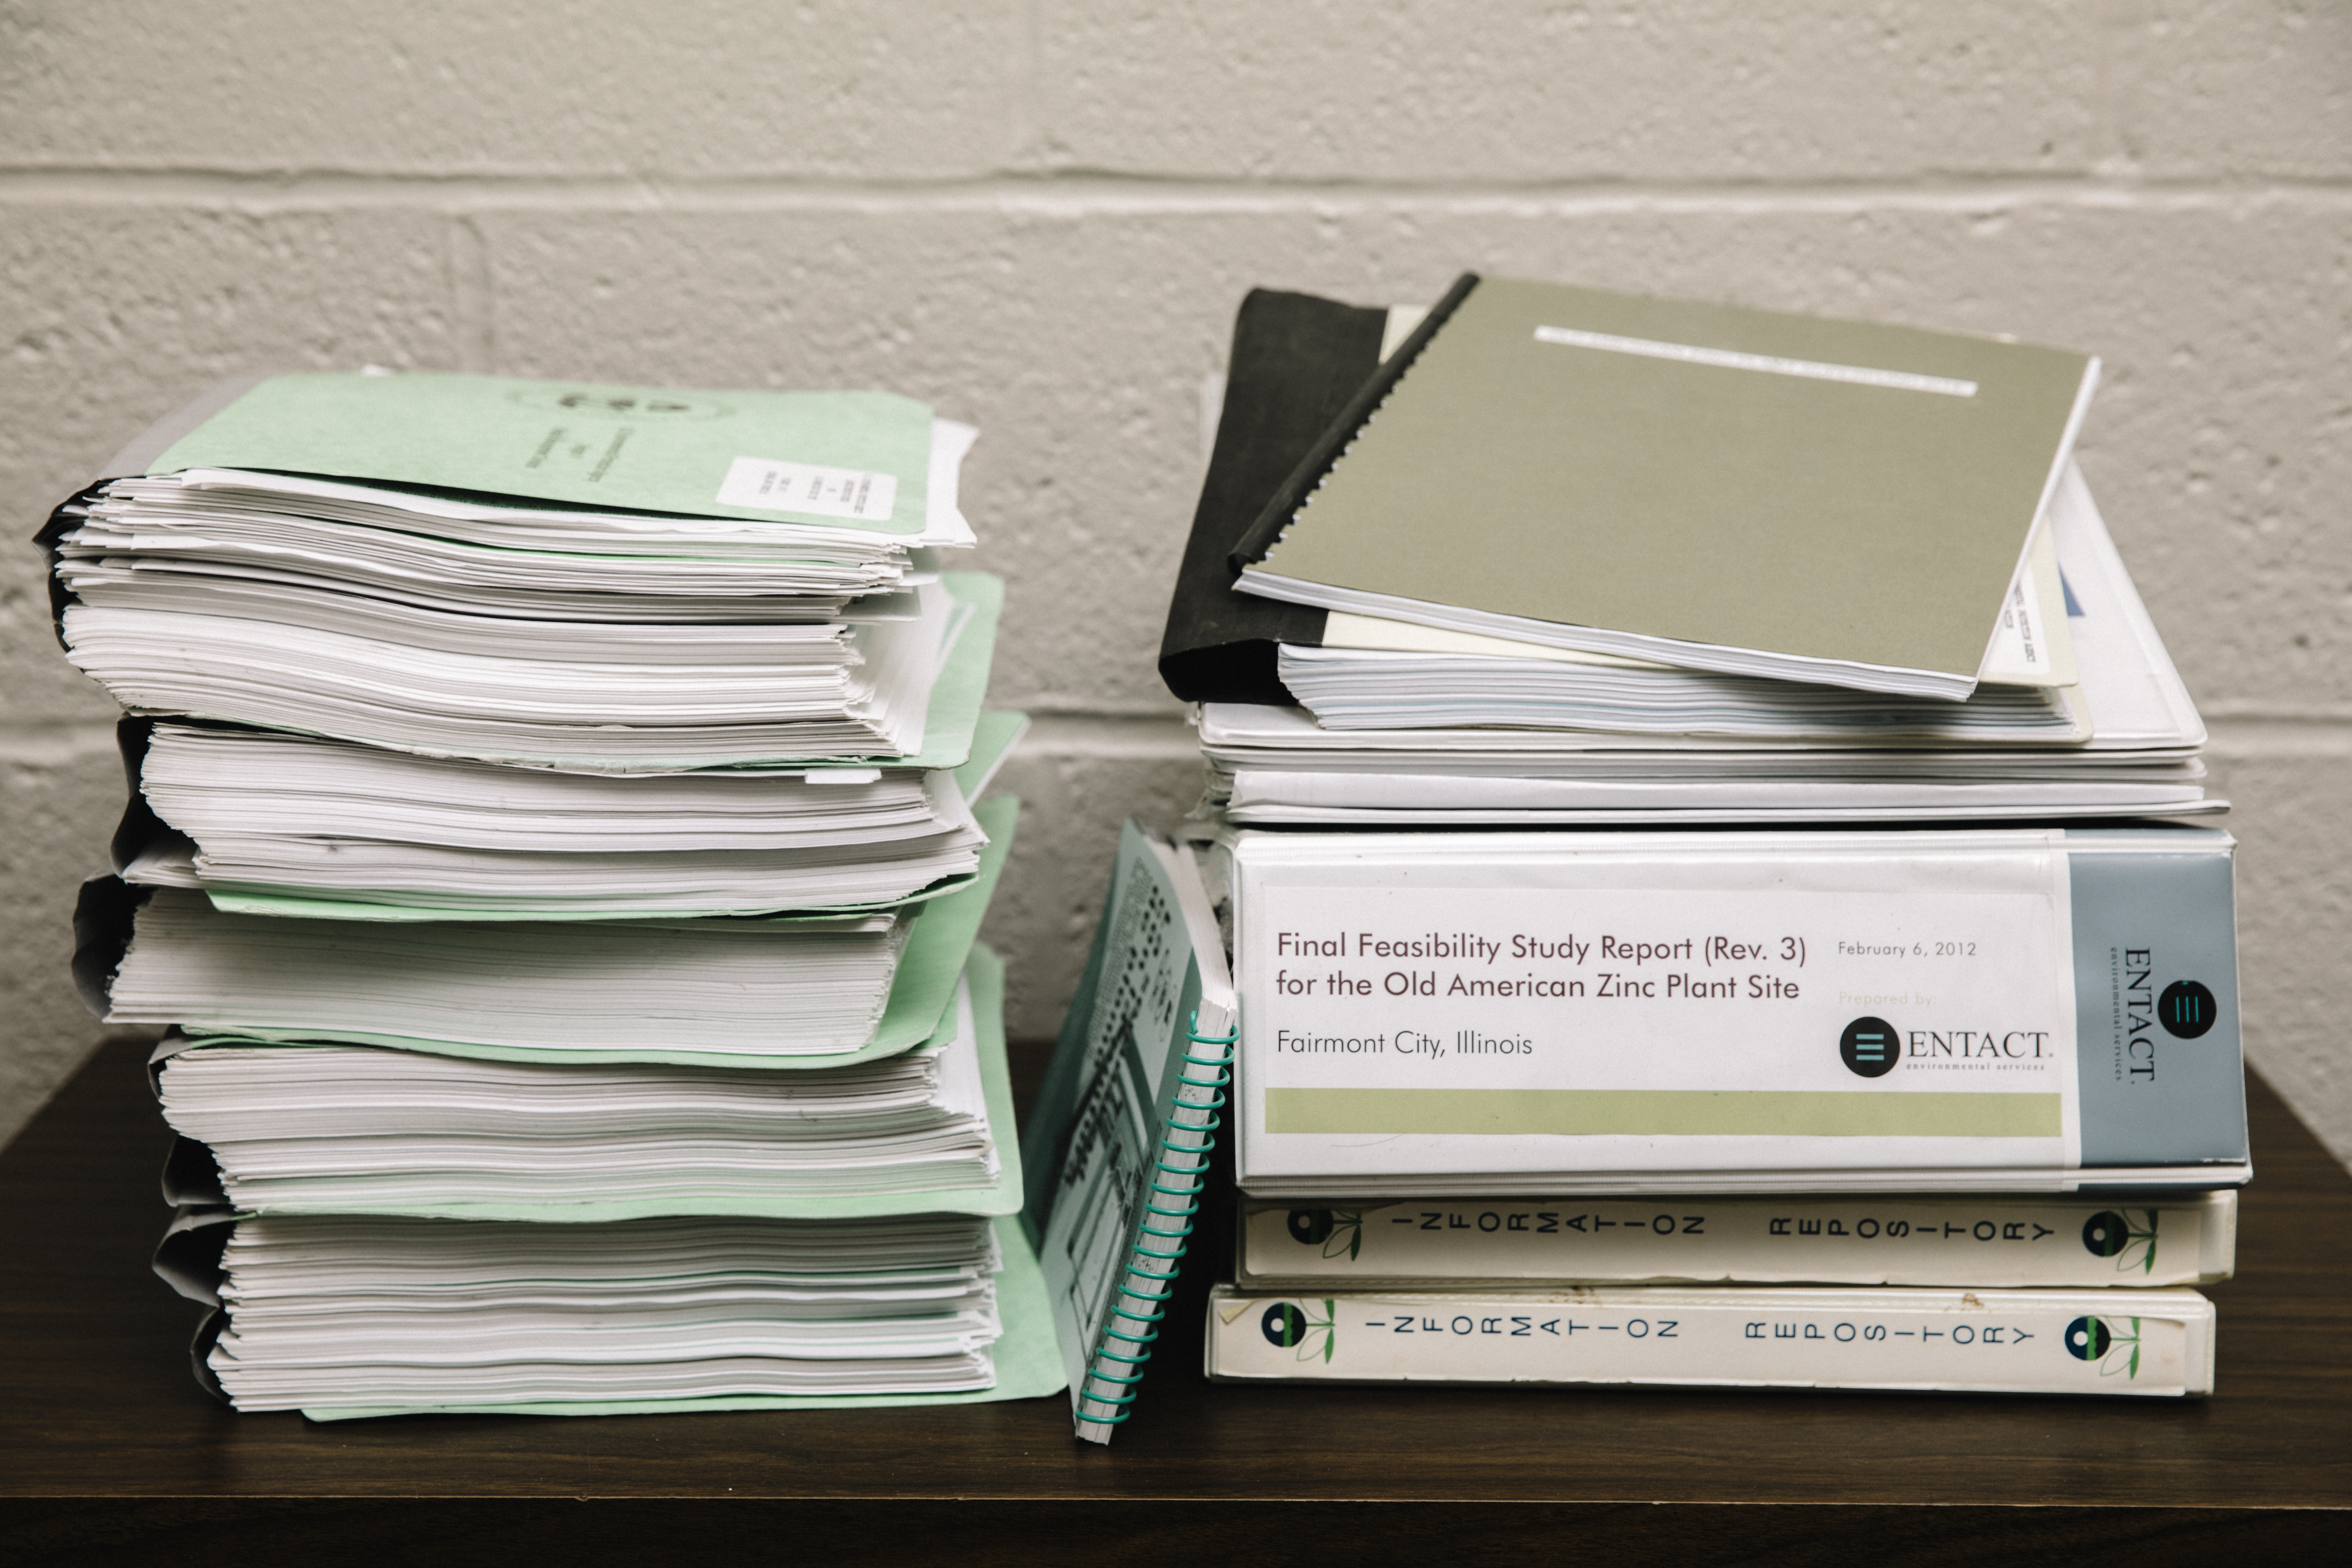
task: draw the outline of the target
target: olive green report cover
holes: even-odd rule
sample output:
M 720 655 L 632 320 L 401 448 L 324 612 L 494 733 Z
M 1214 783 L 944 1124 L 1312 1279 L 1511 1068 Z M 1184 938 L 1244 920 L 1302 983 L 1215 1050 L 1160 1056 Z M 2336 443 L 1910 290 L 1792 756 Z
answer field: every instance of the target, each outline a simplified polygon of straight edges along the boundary
M 1475 279 L 1458 289 L 1400 352 L 1273 502 L 1239 551 L 1244 591 L 1297 602 L 1699 668 L 1958 699 L 1971 689 L 2044 501 L 2066 458 L 2097 373 L 2090 356 L 2007 341 L 1503 279 Z
M 264 378 L 190 430 L 146 466 L 155 475 L 198 468 L 259 469 L 538 500 L 591 508 L 804 523 L 892 535 L 919 533 L 925 526 L 932 410 L 919 401 L 877 391 L 705 391 L 463 374 L 301 373 Z

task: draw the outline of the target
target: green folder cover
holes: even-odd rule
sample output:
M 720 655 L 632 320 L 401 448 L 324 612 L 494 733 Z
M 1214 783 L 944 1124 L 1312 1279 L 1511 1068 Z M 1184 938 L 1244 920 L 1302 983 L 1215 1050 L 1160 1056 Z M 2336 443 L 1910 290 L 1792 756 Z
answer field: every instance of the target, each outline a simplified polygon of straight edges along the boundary
M 848 768 L 881 765 L 926 769 L 960 768 L 971 758 L 975 728 L 986 693 L 1003 601 L 1003 579 L 987 573 L 946 572 L 940 579 L 951 595 L 970 607 L 971 612 L 934 684 L 927 712 L 923 749 L 913 756 L 877 757 L 862 762 L 812 762 L 811 768 Z
M 884 1015 L 872 1040 L 856 1051 L 820 1055 L 754 1055 L 683 1050 L 610 1051 L 537 1049 L 348 1031 L 326 1042 L 277 1031 L 247 1030 L 212 1032 L 192 1027 L 185 1032 L 211 1043 L 310 1044 L 331 1043 L 371 1045 L 487 1059 L 581 1063 L 627 1061 L 800 1070 L 844 1066 L 903 1052 L 930 1037 L 940 1025 L 1009 854 L 1020 805 L 1015 797 L 997 795 L 973 809 L 991 842 L 982 851 L 980 875 L 963 889 L 920 906 L 895 976 Z M 803 917 L 771 917 L 782 922 Z
M 1495 279 L 1468 280 L 1383 369 L 1272 503 L 1236 552 L 1245 590 L 1277 598 L 1705 668 L 1958 698 L 1971 689 L 2043 502 L 2063 468 L 2097 369 L 2089 356 L 2000 340 Z
M 169 447 L 146 470 L 157 475 L 194 468 L 259 469 L 608 510 L 724 517 L 901 535 L 924 531 L 932 413 L 925 403 L 882 392 L 706 391 L 448 374 L 301 373 L 268 377 Z M 874 504 L 875 486 L 867 485 L 866 516 L 722 500 L 738 460 L 892 479 L 888 508 Z
M 953 770 L 959 789 L 967 802 L 978 800 L 1012 748 L 1027 730 L 1030 721 L 1025 712 L 1005 710 L 982 710 L 976 714 L 969 760 Z

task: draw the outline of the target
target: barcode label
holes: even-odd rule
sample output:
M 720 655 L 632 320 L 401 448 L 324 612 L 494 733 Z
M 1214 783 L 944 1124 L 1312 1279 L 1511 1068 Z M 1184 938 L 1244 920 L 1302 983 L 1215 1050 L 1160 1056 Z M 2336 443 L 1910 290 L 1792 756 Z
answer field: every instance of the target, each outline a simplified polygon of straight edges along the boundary
M 792 511 L 876 521 L 888 521 L 892 514 L 898 480 L 895 475 L 740 456 L 732 461 L 716 497 L 719 505 Z

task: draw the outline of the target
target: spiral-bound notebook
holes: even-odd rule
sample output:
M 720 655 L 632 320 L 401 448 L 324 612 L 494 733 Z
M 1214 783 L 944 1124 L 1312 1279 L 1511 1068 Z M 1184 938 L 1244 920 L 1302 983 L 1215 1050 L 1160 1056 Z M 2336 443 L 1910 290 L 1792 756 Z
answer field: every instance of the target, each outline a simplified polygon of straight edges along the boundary
M 1077 1436 L 1106 1444 L 1133 1401 L 1186 1248 L 1221 1118 L 1232 1050 L 1234 997 L 1219 931 L 1192 853 L 1129 825 L 1125 827 L 1102 920 L 1023 1143 L 1024 1165 L 1035 1173 L 1024 1219 L 1038 1251 L 1071 1391 Z

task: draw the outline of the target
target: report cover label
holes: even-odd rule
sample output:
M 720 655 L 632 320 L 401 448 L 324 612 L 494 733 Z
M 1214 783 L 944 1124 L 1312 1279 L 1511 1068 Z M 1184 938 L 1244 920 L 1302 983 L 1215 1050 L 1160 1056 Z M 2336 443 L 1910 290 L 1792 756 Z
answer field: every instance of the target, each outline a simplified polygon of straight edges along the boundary
M 1733 865 L 1677 858 L 1530 868 L 1502 863 L 1418 868 L 1406 879 L 1356 866 L 1275 865 L 1244 871 L 1236 937 L 1243 1021 L 1244 1108 L 1255 1173 L 1819 1168 L 1858 1165 L 2071 1166 L 2079 1163 L 2074 973 L 2063 857 L 2032 851 L 1890 865 L 1886 858 L 1786 858 Z M 1528 886 L 1546 871 L 1566 886 Z

